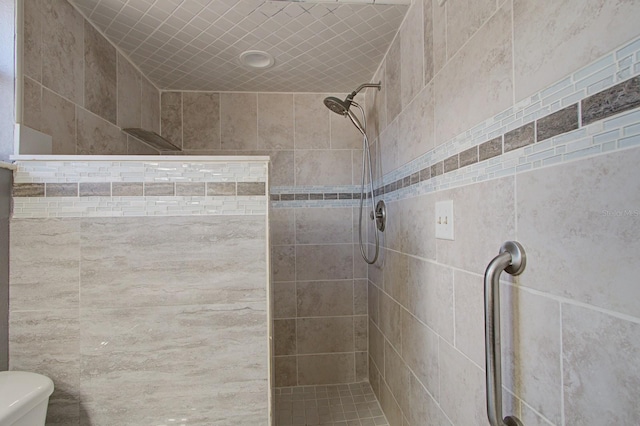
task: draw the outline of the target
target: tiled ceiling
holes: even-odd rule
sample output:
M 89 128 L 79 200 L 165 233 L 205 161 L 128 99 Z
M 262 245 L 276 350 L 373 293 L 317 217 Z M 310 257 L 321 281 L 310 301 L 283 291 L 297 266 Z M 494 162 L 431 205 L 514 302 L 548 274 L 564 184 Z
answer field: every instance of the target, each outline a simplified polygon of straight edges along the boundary
M 162 90 L 313 92 L 348 92 L 372 77 L 406 13 L 410 0 L 365 0 L 345 2 L 238 0 L 69 0 L 137 65 Z M 238 56 L 246 50 L 263 50 L 275 56 L 275 66 L 265 70 L 248 69 L 239 63 Z

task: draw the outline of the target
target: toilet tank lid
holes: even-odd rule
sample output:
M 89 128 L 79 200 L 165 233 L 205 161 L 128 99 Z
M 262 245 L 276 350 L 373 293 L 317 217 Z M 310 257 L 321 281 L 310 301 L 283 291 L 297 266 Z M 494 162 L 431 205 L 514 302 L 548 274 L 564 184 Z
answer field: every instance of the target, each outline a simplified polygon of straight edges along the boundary
M 53 383 L 51 379 L 45 376 L 36 373 L 15 371 L 4 371 L 0 373 L 0 421 L 9 418 L 19 417 L 33 408 L 41 402 L 50 396 L 54 389 Z

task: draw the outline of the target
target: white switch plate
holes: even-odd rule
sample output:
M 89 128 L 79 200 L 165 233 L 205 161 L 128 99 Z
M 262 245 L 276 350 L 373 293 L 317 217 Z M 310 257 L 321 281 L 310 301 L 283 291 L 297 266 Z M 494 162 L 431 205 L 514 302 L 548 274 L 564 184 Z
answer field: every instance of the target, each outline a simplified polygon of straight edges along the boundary
M 448 200 L 446 201 L 436 202 L 435 207 L 435 234 L 437 239 L 454 240 L 454 225 L 453 204 L 453 200 Z

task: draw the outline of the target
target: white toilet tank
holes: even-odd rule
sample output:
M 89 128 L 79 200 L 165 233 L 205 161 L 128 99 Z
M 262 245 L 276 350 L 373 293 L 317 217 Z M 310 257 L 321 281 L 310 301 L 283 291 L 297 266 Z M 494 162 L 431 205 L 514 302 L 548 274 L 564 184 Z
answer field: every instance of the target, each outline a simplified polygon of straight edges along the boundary
M 0 373 L 0 426 L 45 426 L 46 416 L 49 396 L 53 393 L 54 387 L 52 380 L 47 377 L 36 373 L 13 371 L 4 371 Z

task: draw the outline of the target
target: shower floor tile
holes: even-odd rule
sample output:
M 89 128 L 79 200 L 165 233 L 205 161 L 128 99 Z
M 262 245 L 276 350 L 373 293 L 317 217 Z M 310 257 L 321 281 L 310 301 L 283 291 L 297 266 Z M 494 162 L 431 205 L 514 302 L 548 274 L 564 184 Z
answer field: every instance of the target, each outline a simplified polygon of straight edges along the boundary
M 351 384 L 285 387 L 275 389 L 275 426 L 305 426 L 309 425 L 328 426 L 389 426 L 369 383 L 364 382 Z

